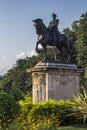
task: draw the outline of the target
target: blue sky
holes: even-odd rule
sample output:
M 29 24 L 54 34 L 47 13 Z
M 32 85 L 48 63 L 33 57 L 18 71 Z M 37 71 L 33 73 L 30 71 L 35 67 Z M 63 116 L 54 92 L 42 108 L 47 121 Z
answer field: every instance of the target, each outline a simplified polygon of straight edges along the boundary
M 68 28 L 70 28 L 73 21 L 80 19 L 81 14 L 87 12 L 87 0 L 0 0 L 0 75 L 4 73 L 11 67 L 15 64 L 17 59 L 20 58 L 24 58 L 24 57 L 32 55 L 34 52 L 36 44 L 37 37 L 34 26 L 33 25 L 32 19 L 40 18 L 44 19 L 43 20 L 47 27 L 51 19 L 51 15 L 53 12 L 57 14 L 58 17 L 60 22 L 59 25 L 59 31 L 62 32 L 64 28 L 70 27 Z

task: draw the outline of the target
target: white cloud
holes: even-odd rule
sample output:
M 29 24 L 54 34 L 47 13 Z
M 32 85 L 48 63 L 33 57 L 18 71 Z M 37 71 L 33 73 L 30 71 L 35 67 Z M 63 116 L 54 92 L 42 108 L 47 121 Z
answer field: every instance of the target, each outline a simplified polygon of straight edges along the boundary
M 0 59 L 0 75 L 4 75 L 7 71 L 8 70 L 9 70 L 11 62 L 10 63 L 9 58 L 6 57 L 8 56 L 2 56 Z
M 37 55 L 37 53 L 33 50 L 27 52 L 26 53 L 22 52 L 20 52 L 20 53 L 16 55 L 17 59 L 22 59 L 26 57 L 31 57 L 35 55 Z
M 5 56 L 4 56 L 0 59 L 5 60 L 8 58 Z
M 16 57 L 19 59 L 21 59 L 25 58 L 25 53 L 24 52 L 20 52 Z
M 5 74 L 7 72 L 8 68 L 0 68 L 0 76 Z
M 37 53 L 33 50 L 29 51 L 28 50 L 27 55 L 28 57 L 32 57 L 33 55 L 37 55 Z

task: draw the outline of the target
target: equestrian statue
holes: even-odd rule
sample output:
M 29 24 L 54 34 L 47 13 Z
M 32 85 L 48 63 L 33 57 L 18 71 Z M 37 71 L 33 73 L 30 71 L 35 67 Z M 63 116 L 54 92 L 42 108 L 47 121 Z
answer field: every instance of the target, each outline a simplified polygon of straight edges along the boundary
M 45 59 L 43 60 L 48 61 L 48 59 L 49 59 L 47 55 L 47 51 L 46 47 L 49 46 L 53 46 L 57 48 L 59 52 L 60 53 L 56 54 L 56 59 L 57 59 L 59 55 L 61 57 L 61 61 L 63 61 L 65 56 L 64 52 L 64 48 L 65 49 L 67 53 L 66 57 L 66 61 L 63 62 L 69 63 L 70 61 L 70 57 L 71 59 L 70 54 L 71 56 L 72 43 L 68 36 L 64 34 L 61 34 L 58 29 L 59 19 L 56 19 L 57 16 L 54 12 L 52 15 L 53 20 L 52 18 L 52 20 L 49 24 L 47 28 L 43 22 L 43 20 L 39 18 L 34 20 L 33 19 L 35 30 L 36 28 L 36 33 L 38 36 L 38 40 L 36 44 L 36 52 L 39 53 L 38 45 L 41 44 L 41 45 L 43 49 L 45 54 Z

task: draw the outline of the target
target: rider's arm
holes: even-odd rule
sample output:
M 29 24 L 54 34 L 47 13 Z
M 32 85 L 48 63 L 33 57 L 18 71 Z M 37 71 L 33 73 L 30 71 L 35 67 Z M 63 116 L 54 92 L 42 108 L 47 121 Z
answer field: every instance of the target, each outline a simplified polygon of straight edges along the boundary
M 59 20 L 57 19 L 52 21 L 51 21 L 49 25 L 49 27 L 57 27 L 59 23 Z
M 59 23 L 59 20 L 57 18 L 54 22 L 53 20 L 53 26 L 56 26 L 57 27 Z

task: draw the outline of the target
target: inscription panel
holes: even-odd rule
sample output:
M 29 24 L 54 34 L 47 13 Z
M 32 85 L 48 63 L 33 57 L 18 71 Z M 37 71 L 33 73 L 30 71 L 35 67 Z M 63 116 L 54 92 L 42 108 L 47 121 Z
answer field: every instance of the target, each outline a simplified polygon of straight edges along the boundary
M 33 101 L 34 103 L 44 101 L 46 100 L 46 81 L 45 77 L 46 77 L 44 73 L 34 73 L 32 74 L 33 84 L 32 94 L 33 96 Z
M 49 94 L 49 98 L 56 99 L 57 100 L 62 99 L 66 100 L 67 99 L 73 99 L 73 95 L 78 92 L 77 91 L 79 88 L 79 83 L 77 78 L 78 77 L 74 75 L 74 76 L 69 75 L 65 74 L 62 74 L 58 75 L 49 75 L 49 82 L 48 80 L 49 84 L 48 88 Z M 78 81 L 78 85 L 77 83 Z

